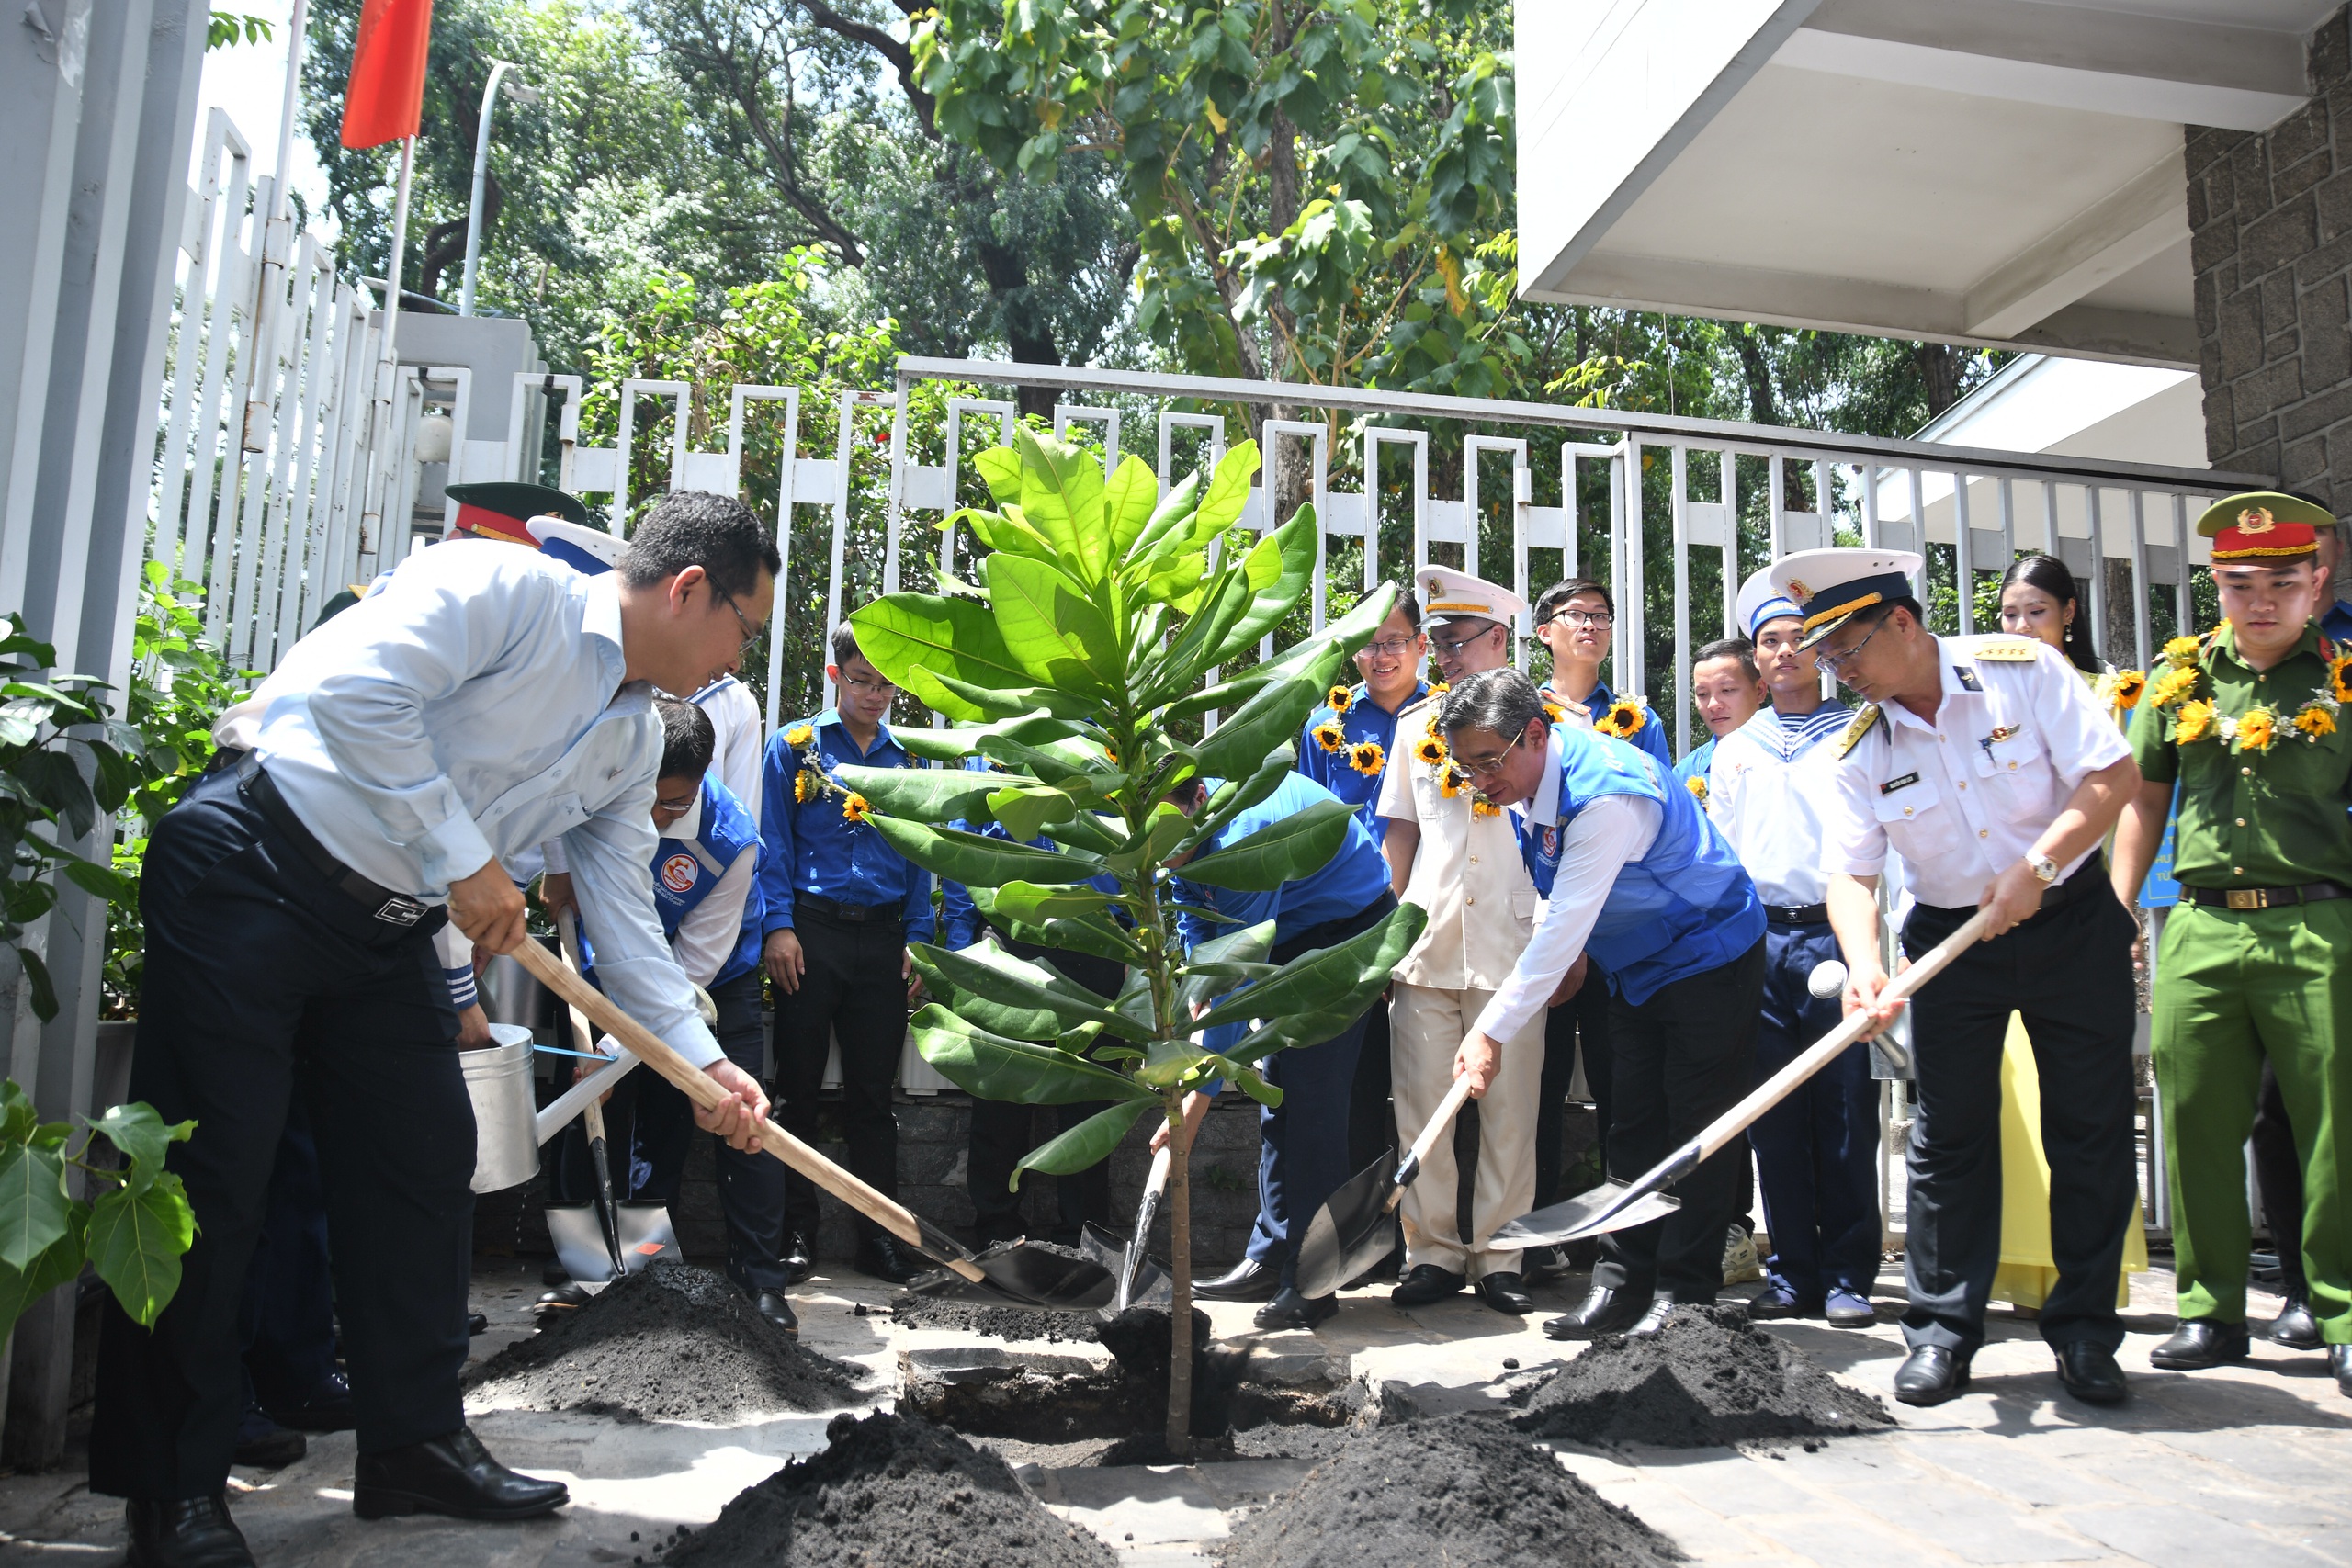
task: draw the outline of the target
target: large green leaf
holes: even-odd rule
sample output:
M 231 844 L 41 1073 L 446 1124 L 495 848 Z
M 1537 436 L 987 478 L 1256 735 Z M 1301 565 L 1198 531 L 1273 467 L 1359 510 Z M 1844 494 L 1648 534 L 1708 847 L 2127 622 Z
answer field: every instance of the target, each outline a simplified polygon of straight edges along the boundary
M 1301 504 L 1283 525 L 1259 542 L 1246 558 L 1253 593 L 1246 611 L 1225 634 L 1208 661 L 1211 666 L 1223 662 L 1253 645 L 1280 624 L 1309 592 L 1319 559 L 1317 517 L 1312 504 Z
M 994 908 L 1014 920 L 1033 926 L 1058 917 L 1090 915 L 1106 908 L 1107 895 L 1087 886 L 1043 886 L 1016 881 L 995 889 Z
M 1089 584 L 1101 580 L 1106 569 L 1110 541 L 1103 517 L 1104 481 L 1100 459 L 1083 448 L 1020 426 L 1014 432 L 1014 446 L 1022 460 L 1022 515 Z
M 1215 651 L 1226 639 L 1228 632 L 1248 612 L 1259 589 L 1276 581 L 1280 574 L 1280 552 L 1265 549 L 1263 542 L 1240 560 L 1225 567 L 1209 584 L 1205 601 L 1161 658 L 1152 667 L 1138 696 L 1138 706 L 1155 706 L 1175 694 L 1193 688 L 1216 661 Z
M 1310 1044 L 1338 1032 L 1389 983 L 1394 971 L 1426 926 L 1427 913 L 1418 905 L 1405 902 L 1376 925 L 1333 947 L 1311 951 L 1288 963 L 1277 976 L 1228 996 L 1195 1022 L 1201 1030 L 1253 1018 L 1295 1021 L 1300 1015 L 1334 1020 L 1329 1028 L 1309 1039 L 1295 1039 L 1288 1043 Z M 1224 1054 L 1237 1061 L 1251 1060 L 1237 1046 Z
M 1088 1168 L 1111 1155 L 1140 1117 L 1159 1104 L 1156 1097 L 1149 1100 L 1135 1100 L 1100 1111 L 1022 1157 L 1009 1180 L 1009 1187 L 1017 1190 L 1022 1171 L 1032 1168 L 1054 1175 L 1069 1175 Z
M 1106 819 L 1091 813 L 1082 812 L 1072 818 L 1047 823 L 1044 830 L 1046 835 L 1060 844 L 1089 852 L 1106 854 L 1116 850 L 1125 839 Z
M 974 467 L 980 473 L 993 498 L 1001 503 L 1017 503 L 1021 495 L 1023 464 L 1019 453 L 1008 446 L 984 449 L 974 459 Z
M 1272 891 L 1327 866 L 1344 842 L 1356 808 L 1335 799 L 1325 799 L 1185 863 L 1172 874 L 1184 881 L 1238 891 Z
M 1056 687 L 1112 694 L 1123 692 L 1125 674 L 1123 645 L 1101 609 L 1078 581 L 1047 564 L 1012 556 L 992 565 L 989 586 L 990 604 L 1005 646 L 1033 679 Z
M 898 768 L 842 764 L 833 771 L 841 784 L 863 796 L 873 808 L 893 816 L 938 822 L 963 820 L 978 827 L 989 821 L 988 799 L 992 792 L 1035 782 L 1001 773 L 957 768 Z
M 1041 784 L 1030 784 L 991 792 L 987 798 L 987 808 L 1013 838 L 1025 841 L 1037 838 L 1047 824 L 1066 820 L 1076 815 L 1076 806 L 1069 794 Z
M 1171 487 L 1168 495 L 1158 503 L 1137 536 L 1115 553 L 1122 561 L 1123 576 L 1133 581 L 1128 568 L 1146 558 L 1159 540 L 1179 525 L 1188 523 L 1196 512 L 1202 475 L 1197 469 Z
M 120 1187 L 92 1202 L 87 1230 L 88 1259 L 128 1314 L 143 1327 L 152 1327 L 180 1285 L 182 1258 L 192 1243 L 196 1224 L 178 1178 L 166 1171 L 141 1191 Z
M 960 727 L 945 729 L 893 728 L 892 736 L 910 756 L 921 760 L 957 764 L 975 753 L 979 731 Z
M 1296 751 L 1295 742 L 1286 739 L 1270 751 L 1254 773 L 1243 780 L 1227 782 L 1211 795 L 1206 811 L 1171 852 L 1183 852 L 1212 838 L 1243 810 L 1267 798 L 1295 769 Z
M 1148 957 L 1131 934 L 1099 916 L 1055 917 L 1035 925 L 1015 920 L 996 908 L 994 890 L 975 886 L 967 889 L 983 918 L 1015 940 L 1046 948 L 1081 953 L 1128 964 L 1142 964 Z
M 1091 1100 L 1152 1100 L 1158 1099 L 1121 1074 L 1059 1049 L 999 1036 L 975 1027 L 934 1003 L 919 1010 L 909 1024 L 920 1056 L 960 1088 L 981 1098 L 1029 1104 L 1082 1103 Z
M 1269 919 L 1197 944 L 1187 957 L 1187 972 L 1178 986 L 1178 1004 L 1185 1012 L 1231 987 L 1224 976 L 1200 971 L 1205 966 L 1261 962 L 1272 950 L 1277 923 Z
M 1296 737 L 1309 715 L 1323 702 L 1344 658 L 1336 646 L 1328 645 L 1292 679 L 1265 686 L 1200 744 L 1196 757 L 1201 773 L 1216 777 L 1234 777 L 1255 772 L 1265 754 L 1280 742 Z
M 1156 805 L 1145 829 L 1129 838 L 1124 845 L 1105 857 L 1108 866 L 1120 873 L 1135 876 L 1160 863 L 1190 831 L 1191 820 L 1176 805 L 1164 800 Z
M 51 1290 L 79 1276 L 85 1259 L 86 1229 L 90 1212 L 89 1205 L 76 1199 L 70 1203 L 65 1234 L 35 1258 L 29 1268 L 21 1270 L 0 1264 L 0 1337 L 5 1337 L 15 1322 L 30 1304 Z
M 1017 957 L 986 942 L 959 952 L 918 942 L 909 949 L 912 964 L 928 984 L 935 978 L 948 987 L 983 997 L 1002 1006 L 1049 1010 L 1066 1026 L 1093 1021 L 1125 1038 L 1143 1040 L 1151 1032 L 1111 1010 L 1111 1002 L 1041 963 Z
M 1008 649 L 990 608 L 964 599 L 909 593 L 885 595 L 859 608 L 850 617 L 862 654 L 886 677 L 931 707 L 954 718 L 978 719 L 992 716 L 940 685 L 939 674 L 999 691 L 1030 687 L 1034 678 Z
M 1216 467 L 1191 531 L 1193 540 L 1204 543 L 1238 520 L 1247 502 L 1252 479 L 1261 468 L 1261 454 L 1255 440 L 1246 440 L 1230 448 Z
M 1074 852 L 1051 851 L 952 829 L 934 829 L 904 818 L 876 814 L 867 821 L 892 848 L 927 871 L 970 886 L 992 886 L 1017 880 L 1051 884 L 1085 882 L 1107 870 L 1101 858 Z
M 1320 633 L 1279 652 L 1274 659 L 1239 671 L 1228 682 L 1176 698 L 1162 712 L 1168 720 L 1241 705 L 1270 683 L 1294 676 L 1326 660 L 1334 645 L 1350 658 L 1370 640 L 1395 605 L 1397 592 L 1394 585 L 1384 585 Z
M 56 1150 L 17 1146 L 0 1153 L 0 1263 L 21 1271 L 66 1234 L 69 1201 L 63 1180 L 65 1166 L 62 1154 Z M 160 1134 L 156 1165 L 160 1166 Z M 153 1179 L 153 1168 L 144 1174 Z

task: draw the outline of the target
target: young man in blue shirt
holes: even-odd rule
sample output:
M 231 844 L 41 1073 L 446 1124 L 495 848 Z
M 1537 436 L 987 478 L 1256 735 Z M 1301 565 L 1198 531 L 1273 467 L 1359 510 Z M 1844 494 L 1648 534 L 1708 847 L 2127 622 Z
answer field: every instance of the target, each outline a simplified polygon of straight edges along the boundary
M 1366 1020 L 1362 1013 L 1341 1032 L 1314 1046 L 1280 1051 L 1262 1064 L 1263 1077 L 1284 1090 L 1281 1106 L 1261 1109 L 1261 1207 L 1243 1264 L 1233 1272 L 1263 1271 L 1274 1274 L 1280 1289 L 1254 1316 L 1261 1328 L 1310 1328 L 1338 1312 L 1336 1294 L 1309 1300 L 1295 1288 L 1297 1247 L 1307 1221 L 1350 1175 L 1347 1110 Z M 1235 892 L 1184 879 L 1181 868 L 1258 830 L 1335 797 L 1320 785 L 1293 773 L 1266 799 L 1240 812 L 1196 851 L 1170 865 L 1177 897 L 1247 925 L 1272 919 L 1277 928 L 1269 961 L 1279 965 L 1310 951 L 1334 946 L 1372 927 L 1396 907 L 1386 863 L 1360 818 L 1351 818 L 1340 849 L 1324 867 L 1270 892 Z M 1189 814 L 1198 815 L 1220 781 L 1195 779 L 1169 796 Z M 1187 949 L 1233 928 L 1182 915 L 1179 930 Z M 1189 1141 L 1207 1111 L 1208 1097 L 1195 1093 L 1187 1099 L 1185 1135 Z M 1154 1138 L 1155 1148 L 1165 1140 L 1165 1127 Z
M 1710 786 L 1710 772 L 1719 740 L 1745 725 L 1765 705 L 1766 691 L 1758 665 L 1755 646 L 1745 637 L 1721 639 L 1702 646 L 1692 658 L 1690 696 L 1707 732 L 1705 739 L 1690 749 L 1674 767 L 1675 775 L 1703 805 Z
M 843 1081 L 842 1112 L 850 1169 L 881 1192 L 896 1193 L 897 1174 L 894 1086 L 905 1036 L 911 969 L 909 943 L 930 941 L 934 924 L 928 874 L 905 860 L 859 817 L 862 801 L 814 786 L 841 764 L 904 768 L 913 761 L 891 736 L 886 720 L 898 690 L 864 658 L 846 622 L 832 631 L 827 675 L 838 690 L 838 705 L 772 736 L 764 757 L 761 874 L 764 970 L 776 987 L 775 1052 L 783 1126 L 806 1141 L 817 1138 L 817 1102 L 831 1043 L 839 1041 Z M 806 1177 L 788 1173 L 786 1263 L 797 1280 L 809 1268 L 820 1217 L 815 1186 Z M 894 1238 L 861 1216 L 856 1267 L 891 1283 L 906 1283 L 922 1270 Z

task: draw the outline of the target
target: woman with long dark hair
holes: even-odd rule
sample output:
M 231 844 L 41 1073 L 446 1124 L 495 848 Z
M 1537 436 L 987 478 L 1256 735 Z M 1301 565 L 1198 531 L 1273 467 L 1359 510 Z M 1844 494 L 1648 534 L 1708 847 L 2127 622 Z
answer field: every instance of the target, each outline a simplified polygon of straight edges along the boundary
M 2002 1066 L 2001 1150 L 2004 1184 L 2000 1264 L 1990 1294 L 2035 1314 L 2056 1282 L 2049 1213 L 2049 1173 L 2041 1134 L 2041 1099 L 2035 1057 L 2021 1018 L 2011 1015 Z M 2047 643 L 2061 651 L 2097 692 L 2099 701 L 2123 721 L 2138 692 L 2137 682 L 2125 683 L 2098 660 L 2089 630 L 2089 608 L 2070 569 L 2054 556 L 2038 553 L 2018 557 L 2002 576 L 1999 610 L 2002 631 Z M 2144 1231 L 2135 1219 L 2127 1237 L 2124 1273 L 2146 1270 Z M 2119 1305 L 2128 1303 L 2128 1282 L 2119 1277 Z

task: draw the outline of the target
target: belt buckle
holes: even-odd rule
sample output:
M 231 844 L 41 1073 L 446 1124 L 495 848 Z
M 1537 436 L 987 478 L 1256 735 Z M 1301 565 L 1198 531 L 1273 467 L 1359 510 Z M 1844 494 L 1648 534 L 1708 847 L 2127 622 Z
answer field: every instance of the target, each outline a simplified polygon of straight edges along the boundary
M 388 899 L 373 912 L 373 919 L 404 929 L 413 926 L 424 914 L 427 906 L 407 896 L 396 895 Z
M 2233 910 L 2259 910 L 2268 908 L 2267 890 L 2259 888 L 2233 888 L 2225 890 L 2226 907 Z

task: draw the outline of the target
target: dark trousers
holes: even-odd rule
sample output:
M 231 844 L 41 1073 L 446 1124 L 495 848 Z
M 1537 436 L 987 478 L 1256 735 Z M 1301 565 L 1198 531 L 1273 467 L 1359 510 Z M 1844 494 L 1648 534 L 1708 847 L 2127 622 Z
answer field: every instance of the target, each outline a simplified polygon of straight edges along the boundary
M 1611 1048 L 1609 1042 L 1610 987 L 1599 967 L 1589 965 L 1588 976 L 1574 998 L 1548 1011 L 1545 1025 L 1545 1050 L 1535 1136 L 1535 1204 L 1539 1209 L 1567 1198 L 1564 1168 L 1564 1113 L 1579 1052 L 1583 1055 L 1587 1089 L 1593 1097 L 1600 1150 L 1605 1171 L 1611 1110 Z
M 318 1397 L 337 1370 L 326 1209 L 317 1149 L 299 1098 L 290 1105 L 268 1183 L 265 1218 L 249 1266 L 240 1331 L 253 1395 L 265 1408 L 300 1404 Z
M 1612 1113 L 1607 1154 L 1609 1176 L 1621 1183 L 1640 1177 L 1733 1105 L 1751 1088 L 1765 963 L 1765 943 L 1760 940 L 1736 960 L 1668 984 L 1638 1007 L 1612 993 L 1610 1018 L 1612 1055 Z M 1736 1201 L 1745 1147 L 1736 1142 L 1673 1187 L 1681 1207 L 1663 1220 L 1605 1235 L 1591 1282 L 1598 1287 L 1664 1292 L 1681 1303 L 1712 1303 L 1721 1287 L 1725 1239 Z
M 405 931 L 381 923 L 321 877 L 239 792 L 233 770 L 202 778 L 153 835 L 141 886 L 147 960 L 130 1096 L 154 1105 L 166 1122 L 195 1119 L 195 1136 L 170 1152 L 199 1224 L 177 1294 L 152 1332 L 139 1328 L 107 1297 L 90 1456 L 93 1490 L 151 1501 L 214 1495 L 224 1487 L 242 1411 L 239 1314 L 290 1101 L 300 1093 L 315 1135 L 361 1452 L 380 1451 L 446 1435 L 464 1424 L 457 1377 L 466 1359 L 475 1122 L 454 1046 L 458 1022 L 429 935 L 439 910 Z
M 886 1195 L 897 1195 L 897 1150 L 893 1092 L 907 1027 L 904 927 L 899 920 L 843 921 L 802 905 L 795 916 L 806 966 L 797 992 L 777 991 L 775 1022 L 776 1079 L 774 1085 L 783 1127 L 806 1142 L 818 1142 L 818 1099 L 831 1043 L 839 1040 L 842 1079 L 841 1119 L 849 1170 Z M 797 1172 L 786 1171 L 786 1231 L 815 1240 L 820 1217 L 815 1183 Z M 884 1234 L 874 1223 L 858 1215 L 855 1224 L 862 1242 Z
M 1749 1130 L 1772 1254 L 1766 1265 L 1774 1281 L 1812 1302 L 1834 1287 L 1867 1295 L 1876 1276 L 1882 1242 L 1876 1173 L 1878 1089 L 1870 1073 L 1869 1046 L 1857 1043 L 1765 1114 Z M 1756 1047 L 1755 1080 L 1759 1084 L 1839 1026 L 1843 1017 L 1839 997 L 1815 998 L 1807 986 L 1815 966 L 1839 955 L 1834 932 L 1824 923 L 1768 928 L 1762 1014 Z
M 2262 1070 L 2260 1095 L 2251 1134 L 2254 1165 L 2264 1220 L 2282 1270 L 2281 1293 L 2301 1301 L 2309 1296 L 2301 1253 L 2304 1188 L 2302 1168 L 2285 1100 L 2273 1066 L 2266 1055 Z
M 1037 1145 L 1034 1134 L 1034 1106 L 974 1098 L 971 1102 L 967 1171 L 977 1239 L 982 1246 L 1020 1239 L 1032 1232 L 1023 1210 L 1023 1193 L 1037 1177 L 1027 1171 L 1018 1190 L 1010 1182 L 1020 1158 Z M 1049 1238 L 1057 1244 L 1076 1247 L 1087 1222 L 1107 1228 L 1113 1221 L 1109 1159 L 1073 1175 L 1056 1178 L 1058 1219 Z M 1125 967 L 1113 960 L 1013 941 L 999 933 L 999 942 L 1016 957 L 1050 964 L 1067 977 L 1109 1001 L 1116 998 L 1125 979 Z M 1057 1131 L 1067 1132 L 1111 1105 L 1106 1101 L 1057 1106 Z
M 746 1154 L 713 1136 L 718 1202 L 727 1235 L 727 1274 L 747 1292 L 785 1291 L 788 1274 L 779 1260 L 784 1244 L 786 1166 L 761 1148 Z M 629 1077 L 639 1083 L 627 1163 L 628 1196 L 674 1204 L 695 1129 L 691 1100 L 668 1081 L 641 1069 Z M 762 971 L 757 967 L 709 989 L 717 1012 L 716 1038 L 730 1062 L 756 1078 L 763 1069 Z
M 1971 1353 L 1984 1341 L 1983 1316 L 1999 1261 L 2002 1199 L 1999 1071 L 2011 1011 L 2021 1014 L 2034 1052 L 2041 1086 L 2042 1139 L 2049 1165 L 2051 1239 L 2058 1281 L 2043 1305 L 2038 1326 L 2053 1348 L 2086 1341 L 2114 1350 L 2124 1337 L 2116 1307 L 2118 1280 L 2136 1194 L 2132 1047 L 2136 1004 L 2129 954 L 2136 925 L 2113 897 L 2097 858 L 2045 897 L 2044 910 L 2003 936 L 1970 948 L 1917 994 L 1910 1008 L 1917 1108 L 1909 1142 L 1905 1269 L 1910 1305 L 1903 1322 L 1908 1343 Z M 1920 906 L 1902 931 L 1905 952 L 1916 960 L 1974 912 Z

